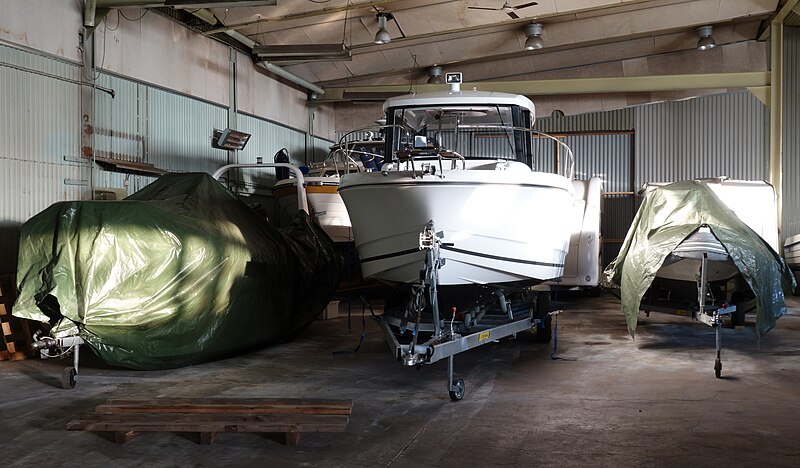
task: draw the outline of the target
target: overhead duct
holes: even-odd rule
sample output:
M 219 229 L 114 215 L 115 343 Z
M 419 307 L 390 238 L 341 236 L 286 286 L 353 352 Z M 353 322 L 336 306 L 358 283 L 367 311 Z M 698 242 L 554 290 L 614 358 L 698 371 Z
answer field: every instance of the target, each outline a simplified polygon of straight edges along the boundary
M 267 61 L 256 61 L 256 65 L 261 67 L 272 73 L 277 75 L 314 93 L 318 96 L 324 95 L 325 91 L 324 89 L 307 81 L 300 77 L 274 64 Z M 226 30 L 225 33 L 229 36 L 240 42 L 249 48 L 254 52 L 261 46 L 251 39 L 235 30 Z
M 257 62 L 257 65 L 261 66 L 272 73 L 282 77 L 287 80 L 296 84 L 320 96 L 324 95 L 325 91 L 324 89 L 309 82 L 298 76 L 293 74 L 278 66 L 266 61 Z

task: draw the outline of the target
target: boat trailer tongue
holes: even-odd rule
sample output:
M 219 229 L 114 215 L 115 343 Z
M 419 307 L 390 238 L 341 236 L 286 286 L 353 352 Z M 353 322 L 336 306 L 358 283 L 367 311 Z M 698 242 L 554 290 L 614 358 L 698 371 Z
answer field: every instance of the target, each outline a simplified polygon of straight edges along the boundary
M 378 317 L 378 321 L 397 360 L 408 367 L 434 363 L 447 357 L 448 392 L 451 399 L 457 401 L 463 398 L 465 391 L 464 379 L 454 379 L 454 356 L 459 353 L 530 329 L 541 321 L 532 317 L 530 305 L 526 303 L 525 312 L 514 312 L 511 302 L 501 288 L 494 292 L 500 307 L 494 314 L 485 309 L 458 314 L 456 307 L 452 307 L 449 314 L 443 315 L 439 308 L 438 270 L 445 265 L 446 259 L 441 257 L 440 247 L 447 244 L 442 242 L 444 232 L 436 232 L 433 221 L 429 221 L 419 235 L 419 249 L 426 251 L 424 266 L 420 271 L 420 281 L 411 287 L 411 295 L 402 317 L 385 314 Z M 398 339 L 406 337 L 403 343 Z M 410 333 L 411 339 L 406 338 Z

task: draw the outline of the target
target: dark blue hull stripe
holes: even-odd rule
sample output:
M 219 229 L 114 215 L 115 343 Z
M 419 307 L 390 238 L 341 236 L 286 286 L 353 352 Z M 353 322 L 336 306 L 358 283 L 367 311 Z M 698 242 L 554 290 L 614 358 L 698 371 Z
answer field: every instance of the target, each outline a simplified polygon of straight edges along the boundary
M 475 252 L 457 248 L 447 245 L 442 245 L 441 249 L 474 256 L 496 260 L 524 264 L 548 267 L 553 267 L 560 268 L 564 266 L 563 264 L 550 263 L 527 260 L 523 260 Z M 406 255 L 421 251 L 417 248 L 366 258 L 361 260 L 361 264 L 373 261 L 381 260 Z

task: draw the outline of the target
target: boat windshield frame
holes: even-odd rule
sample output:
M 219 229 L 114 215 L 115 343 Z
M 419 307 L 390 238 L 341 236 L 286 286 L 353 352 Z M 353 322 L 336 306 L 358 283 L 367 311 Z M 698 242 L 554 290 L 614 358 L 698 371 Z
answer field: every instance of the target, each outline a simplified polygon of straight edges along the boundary
M 386 109 L 387 125 L 395 128 L 385 132 L 385 146 L 386 162 L 395 162 L 403 159 L 397 153 L 409 152 L 415 145 L 419 150 L 419 141 L 415 141 L 415 137 L 425 137 L 424 141 L 431 150 L 448 150 L 460 155 L 466 160 L 511 160 L 521 162 L 532 168 L 532 116 L 530 110 L 519 105 L 504 103 L 487 103 L 464 103 L 440 105 L 425 104 L 391 107 Z M 469 134 L 467 139 L 471 147 L 473 138 L 505 138 L 508 143 L 508 152 L 504 154 L 479 154 L 471 148 L 458 148 L 463 134 Z M 457 136 L 453 143 L 440 148 L 438 139 L 446 132 Z M 494 114 L 495 118 L 491 123 L 475 121 L 474 117 L 480 117 L 481 112 L 485 115 Z M 414 126 L 408 124 L 410 114 L 417 121 Z M 443 127 L 443 116 L 447 116 L 448 120 Z

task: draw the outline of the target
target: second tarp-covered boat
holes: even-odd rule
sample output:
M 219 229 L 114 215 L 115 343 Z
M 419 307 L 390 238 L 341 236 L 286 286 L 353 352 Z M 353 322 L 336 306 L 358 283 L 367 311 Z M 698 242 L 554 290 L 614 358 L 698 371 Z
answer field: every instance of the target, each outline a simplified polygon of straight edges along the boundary
M 639 209 L 617 258 L 605 271 L 606 284 L 620 287 L 623 308 L 631 336 L 635 333 L 638 315 L 644 297 L 657 277 L 685 283 L 694 291 L 696 287 L 699 261 L 696 254 L 706 252 L 706 282 L 725 281 L 738 274 L 755 297 L 757 315 L 756 330 L 760 337 L 774 326 L 777 319 L 785 313 L 784 292 L 791 289 L 793 282 L 790 272 L 780 257 L 764 239 L 740 219 L 702 180 L 690 180 L 656 188 L 648 193 Z
M 168 174 L 121 202 L 81 201 L 56 203 L 22 225 L 18 274 L 20 293 L 13 312 L 15 316 L 51 323 L 53 336 L 79 335 L 106 363 L 138 369 L 154 369 L 178 367 L 210 360 L 293 337 L 309 325 L 327 304 L 338 282 L 339 261 L 329 238 L 301 210 L 289 228 L 278 231 L 207 174 Z

